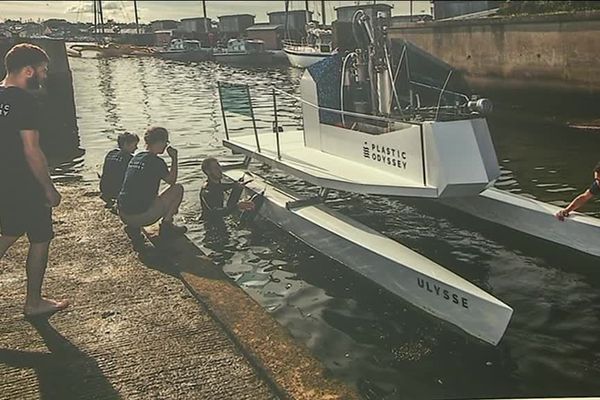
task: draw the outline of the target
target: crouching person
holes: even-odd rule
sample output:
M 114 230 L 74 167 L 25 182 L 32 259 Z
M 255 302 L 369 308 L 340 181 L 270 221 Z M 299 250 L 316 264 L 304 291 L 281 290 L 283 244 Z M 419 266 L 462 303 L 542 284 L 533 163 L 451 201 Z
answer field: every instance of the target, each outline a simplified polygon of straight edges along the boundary
M 172 237 L 184 234 L 188 229 L 173 224 L 173 218 L 177 213 L 183 197 L 183 185 L 177 184 L 178 168 L 178 151 L 169 145 L 168 131 L 161 127 L 152 127 L 145 134 L 146 150 L 135 155 L 129 163 L 118 199 L 119 215 L 126 226 L 125 230 L 132 241 L 135 249 L 139 250 L 143 249 L 144 241 L 140 231 L 142 227 L 151 225 L 162 219 L 159 233 L 162 238 Z M 159 157 L 166 150 L 171 159 L 171 165 L 170 170 L 164 160 Z M 158 194 L 161 180 L 169 184 L 169 188 Z
M 120 192 L 128 165 L 131 160 L 139 142 L 139 136 L 126 132 L 119 135 L 117 139 L 118 148 L 110 151 L 105 158 L 100 183 L 101 199 L 105 201 L 107 208 L 112 208 Z

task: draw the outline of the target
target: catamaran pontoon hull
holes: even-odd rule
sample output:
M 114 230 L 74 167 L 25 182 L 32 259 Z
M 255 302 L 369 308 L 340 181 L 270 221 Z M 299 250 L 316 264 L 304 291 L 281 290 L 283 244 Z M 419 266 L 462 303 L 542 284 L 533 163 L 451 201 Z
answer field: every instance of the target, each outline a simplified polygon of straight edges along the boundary
M 442 199 L 441 203 L 482 219 L 502 225 L 515 230 L 595 256 L 600 257 L 600 220 L 586 215 L 575 213 L 563 222 L 558 221 L 554 214 L 561 209 L 552 205 L 497 189 L 491 188 L 482 192 L 479 196 L 447 199 Z
M 474 285 L 406 247 L 349 218 L 330 210 L 323 205 L 309 206 L 288 210 L 287 203 L 299 200 L 297 196 L 255 177 L 254 181 L 246 186 L 253 193 L 262 192 L 266 188 L 260 214 L 316 250 L 345 265 L 417 307 L 439 318 L 454 324 L 469 334 L 495 345 L 500 341 L 507 327 L 513 311 L 510 307 Z M 225 172 L 232 179 L 237 180 L 244 173 L 240 169 Z

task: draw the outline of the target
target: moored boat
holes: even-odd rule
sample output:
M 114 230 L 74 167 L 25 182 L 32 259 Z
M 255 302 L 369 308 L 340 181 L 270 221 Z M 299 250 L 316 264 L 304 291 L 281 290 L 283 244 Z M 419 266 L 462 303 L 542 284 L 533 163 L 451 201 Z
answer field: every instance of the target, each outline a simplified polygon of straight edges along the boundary
M 179 61 L 196 62 L 205 61 L 212 58 L 212 49 L 201 47 L 201 43 L 197 40 L 173 39 L 165 50 L 155 52 L 155 54 L 159 57 L 166 59 Z
M 273 54 L 272 54 L 264 49 L 264 42 L 261 40 L 237 39 L 230 39 L 227 43 L 227 47 L 224 49 L 216 49 L 214 52 L 214 60 L 221 63 L 230 64 L 259 65 L 270 65 L 273 61 Z
M 310 26 L 307 30 L 307 37 L 305 43 L 295 43 L 291 41 L 285 41 L 283 49 L 288 58 L 291 65 L 298 68 L 306 68 L 334 54 L 332 50 L 331 37 L 331 31 Z

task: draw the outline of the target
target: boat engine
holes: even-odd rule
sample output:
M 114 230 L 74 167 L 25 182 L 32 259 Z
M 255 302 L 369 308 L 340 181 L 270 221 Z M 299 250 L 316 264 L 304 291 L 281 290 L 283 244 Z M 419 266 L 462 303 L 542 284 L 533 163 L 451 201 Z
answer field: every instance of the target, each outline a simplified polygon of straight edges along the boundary
M 462 75 L 443 61 L 404 40 L 388 40 L 388 26 L 389 16 L 380 10 L 373 19 L 361 9 L 354 13 L 351 24 L 353 45 L 343 58 L 341 74 L 340 103 L 343 111 L 404 120 L 450 120 L 489 115 L 493 108 L 490 100 L 476 96 L 468 97 L 469 89 Z M 349 126 L 356 122 L 385 129 L 385 122 L 369 119 L 352 117 L 347 114 L 342 116 L 342 125 Z
M 345 109 L 357 113 L 384 116 L 389 116 L 392 111 L 393 85 L 390 68 L 387 37 L 387 15 L 383 12 L 378 12 L 375 23 L 371 21 L 370 17 L 361 10 L 357 10 L 354 15 L 352 21 L 352 31 L 357 47 L 355 51 L 347 54 L 344 58 L 342 66 L 342 77 L 343 81 L 341 97 L 342 104 Z

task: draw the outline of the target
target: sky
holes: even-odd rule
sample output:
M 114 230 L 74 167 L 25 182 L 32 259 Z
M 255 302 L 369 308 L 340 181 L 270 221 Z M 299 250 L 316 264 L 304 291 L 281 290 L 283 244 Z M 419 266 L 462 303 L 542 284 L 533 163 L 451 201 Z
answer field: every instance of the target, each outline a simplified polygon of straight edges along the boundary
M 89 0 L 71 1 L 45 0 L 15 1 L 0 0 L 0 19 L 43 20 L 51 18 L 62 18 L 72 21 L 90 22 L 93 20 L 92 7 L 93 1 Z M 145 23 L 159 19 L 177 19 L 202 16 L 202 1 L 160 1 L 138 0 L 138 12 L 141 22 Z M 268 20 L 266 13 L 272 11 L 279 11 L 284 9 L 284 1 L 248 1 L 206 0 L 207 16 L 214 19 L 220 15 L 247 13 L 256 15 L 256 22 L 263 22 Z M 105 19 L 113 19 L 119 22 L 134 22 L 133 1 L 125 1 L 103 0 Z M 329 21 L 334 13 L 334 8 L 342 5 L 367 4 L 373 1 L 332 1 L 326 1 L 326 14 Z M 410 1 L 378 1 L 378 3 L 386 3 L 394 6 L 393 15 L 409 14 L 410 6 Z M 414 14 L 423 13 L 430 13 L 430 1 L 412 1 Z M 309 1 L 309 8 L 318 12 L 314 16 L 320 19 L 321 1 Z M 303 9 L 306 1 L 291 1 L 290 9 Z

